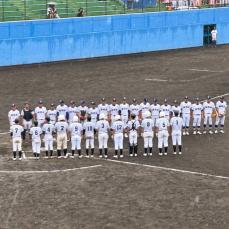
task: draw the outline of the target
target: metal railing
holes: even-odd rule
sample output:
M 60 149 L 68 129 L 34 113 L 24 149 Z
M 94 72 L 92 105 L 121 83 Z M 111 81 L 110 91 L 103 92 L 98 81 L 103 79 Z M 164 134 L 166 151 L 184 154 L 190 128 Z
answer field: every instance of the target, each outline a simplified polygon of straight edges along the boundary
M 216 7 L 220 7 L 229 5 L 229 0 L 184 0 L 182 1 L 168 0 L 105 0 L 56 0 L 56 7 L 58 14 L 60 18 L 75 17 L 77 14 L 79 8 L 83 8 L 84 16 L 110 15 L 115 14 L 135 13 L 142 12 L 150 12 L 161 11 L 174 10 L 203 8 Z M 49 1 L 47 0 L 0 0 L 0 21 L 13 21 L 24 20 L 39 19 L 43 19 L 47 18 L 47 9 Z

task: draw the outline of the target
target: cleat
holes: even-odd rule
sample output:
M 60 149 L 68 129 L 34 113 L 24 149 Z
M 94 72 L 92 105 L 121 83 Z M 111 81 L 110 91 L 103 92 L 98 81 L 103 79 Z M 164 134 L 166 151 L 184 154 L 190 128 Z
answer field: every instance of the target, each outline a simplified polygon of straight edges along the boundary
M 195 135 L 198 133 L 195 131 L 192 133 Z
M 128 155 L 131 157 L 133 157 L 133 154 Z
M 221 134 L 225 133 L 224 130 L 220 130 L 220 133 L 223 133 Z
M 181 152 L 177 153 L 180 155 L 183 153 Z
M 164 154 L 165 155 L 167 155 L 166 151 Z
M 92 158 L 95 156 L 93 155 L 89 156 Z
M 174 155 L 178 154 L 176 153 L 178 152 L 173 152 Z
M 19 160 L 20 161 L 23 159 L 20 157 Z
M 104 156 L 100 155 L 99 154 L 99 158 L 102 158 Z
M 186 135 L 189 135 L 189 132 L 186 132 Z
M 147 156 L 146 152 L 145 154 L 144 152 L 143 156 Z
M 17 158 L 11 158 L 15 161 Z
M 203 134 L 199 131 L 197 131 L 197 134 L 201 135 Z
M 121 158 L 125 157 L 121 154 L 120 157 Z
M 124 134 L 125 138 L 128 138 L 128 134 L 126 133 Z
M 134 154 L 135 157 L 137 157 L 137 154 Z
M 59 156 L 56 158 L 60 159 L 63 157 Z
M 163 156 L 163 153 L 160 153 L 157 155 L 162 156 Z
M 210 129 L 209 134 L 213 134 L 213 131 L 211 130 Z
M 72 159 L 74 159 L 74 156 L 72 155 L 69 157 Z
M 183 136 L 187 135 L 186 134 L 186 132 L 183 132 Z
M 149 152 L 149 156 L 152 156 L 154 154 L 150 153 Z
M 43 158 L 47 159 L 50 157 L 46 156 Z
M 215 134 L 219 133 L 218 132 L 218 130 L 215 130 Z
M 89 158 L 89 155 L 84 156 L 87 158 Z
M 204 129 L 203 134 L 206 134 L 208 132 L 205 130 Z
M 112 156 L 115 158 L 118 158 L 118 156 L 116 155 Z
M 107 155 L 103 155 L 105 156 L 103 157 L 107 159 L 109 157 Z
M 82 158 L 84 156 L 80 155 L 79 154 L 79 158 Z

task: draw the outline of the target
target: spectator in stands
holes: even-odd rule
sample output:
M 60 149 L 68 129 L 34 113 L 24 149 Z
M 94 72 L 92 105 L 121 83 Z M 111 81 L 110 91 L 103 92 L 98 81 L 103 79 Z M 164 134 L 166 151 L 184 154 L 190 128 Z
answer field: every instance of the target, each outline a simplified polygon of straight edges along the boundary
M 56 3 L 55 2 L 51 2 L 49 3 L 48 4 L 47 13 L 47 17 L 50 19 L 56 18 L 60 18 L 57 12 L 56 5 Z
M 77 13 L 76 16 L 79 17 L 83 17 L 84 16 L 84 12 L 83 8 L 79 8 Z

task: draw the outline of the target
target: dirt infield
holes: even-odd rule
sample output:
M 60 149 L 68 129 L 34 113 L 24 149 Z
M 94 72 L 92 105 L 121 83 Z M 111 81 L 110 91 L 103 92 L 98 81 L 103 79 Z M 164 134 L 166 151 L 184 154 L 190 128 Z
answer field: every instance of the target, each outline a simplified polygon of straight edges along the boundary
M 147 157 L 128 158 L 126 149 L 123 161 L 134 163 L 132 164 L 116 163 L 112 161 L 93 159 L 39 160 L 41 161 L 28 160 L 14 162 L 9 160 L 11 148 L 8 134 L 0 135 L 0 184 L 1 188 L 0 213 L 1 229 L 23 228 L 100 229 L 104 228 L 115 229 L 131 229 L 178 228 L 182 229 L 191 228 L 226 229 L 229 224 L 229 179 L 222 179 L 218 177 L 172 171 L 174 169 L 196 172 L 220 176 L 229 177 L 229 147 L 228 143 L 229 133 L 229 126 L 226 122 L 225 134 L 197 136 L 185 136 L 183 155 L 179 156 L 170 155 L 162 158 L 156 155 L 156 145 L 153 157 Z M 143 54 L 79 61 L 62 62 L 58 63 L 5 68 L 0 68 L 0 83 L 1 87 L 0 96 L 1 103 L 0 118 L 0 132 L 8 132 L 7 113 L 12 102 L 21 105 L 28 99 L 34 105 L 41 97 L 47 105 L 53 102 L 58 103 L 58 99 L 64 99 L 66 103 L 73 99 L 78 102 L 82 99 L 99 101 L 100 97 L 105 97 L 110 102 L 113 97 L 120 99 L 125 95 L 129 101 L 134 97 L 141 101 L 145 95 L 152 101 L 153 97 L 157 97 L 161 101 L 166 97 L 171 103 L 175 98 L 180 100 L 187 95 L 191 98 L 198 96 L 204 100 L 207 95 L 216 96 L 229 93 L 228 65 L 229 57 L 229 46 L 222 46 L 215 48 L 201 48 Z M 164 170 L 157 167 L 145 167 L 141 164 L 170 168 L 172 170 Z M 113 153 L 113 144 L 110 140 L 109 159 Z M 142 138 L 138 147 L 142 150 Z M 31 147 L 27 145 L 26 149 L 30 151 Z M 19 173 L 12 171 L 29 171 Z M 48 171 L 42 173 L 32 171 Z M 25 156 L 32 156 L 29 152 Z

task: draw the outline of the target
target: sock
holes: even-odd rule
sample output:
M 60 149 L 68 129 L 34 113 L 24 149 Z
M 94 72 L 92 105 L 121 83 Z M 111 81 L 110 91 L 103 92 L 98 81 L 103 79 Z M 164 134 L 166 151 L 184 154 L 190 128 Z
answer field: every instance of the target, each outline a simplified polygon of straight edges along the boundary
M 46 157 L 48 157 L 48 151 L 46 151 Z
M 74 156 L 75 152 L 75 150 L 72 150 L 72 156 Z
M 53 150 L 50 150 L 50 156 L 53 156 Z
M 120 149 L 120 155 L 123 155 L 123 149 Z
M 147 148 L 144 148 L 144 153 L 147 154 Z
M 20 150 L 19 152 L 19 158 L 23 157 L 22 156 L 22 152 Z
M 64 151 L 64 155 L 65 157 L 67 153 L 67 149 L 62 150 Z
M 36 153 L 34 153 L 34 157 L 36 158 Z
M 109 154 L 108 153 L 108 149 L 106 148 L 103 150 L 105 151 L 105 155 Z
M 173 151 L 176 152 L 176 145 L 173 145 Z
M 81 150 L 78 150 L 78 155 L 81 156 Z
M 150 155 L 152 152 L 152 147 L 150 147 L 149 149 Z
M 133 146 L 129 146 L 129 154 L 132 154 L 133 150 Z
M 221 130 L 223 130 L 224 126 L 225 125 L 221 125 Z
M 57 156 L 60 157 L 61 155 L 61 150 L 57 150 Z
M 209 129 L 211 130 L 212 129 L 212 125 L 209 125 Z
M 218 125 L 215 125 L 215 128 L 218 128 Z
M 159 153 L 162 153 L 162 148 L 159 148 Z
M 13 157 L 16 158 L 16 152 L 14 151 L 13 153 Z
M 168 147 L 164 147 L 165 151 L 165 153 L 167 153 Z
M 94 153 L 94 148 L 92 148 L 91 151 L 91 155 L 95 154 Z
M 119 154 L 118 153 L 118 150 L 115 150 L 115 155 Z
M 179 152 L 183 151 L 182 150 L 182 145 L 177 146 L 179 147 Z
M 206 127 L 206 124 L 203 125 L 205 130 Z
M 89 153 L 89 149 L 86 149 L 86 155 L 88 156 Z

